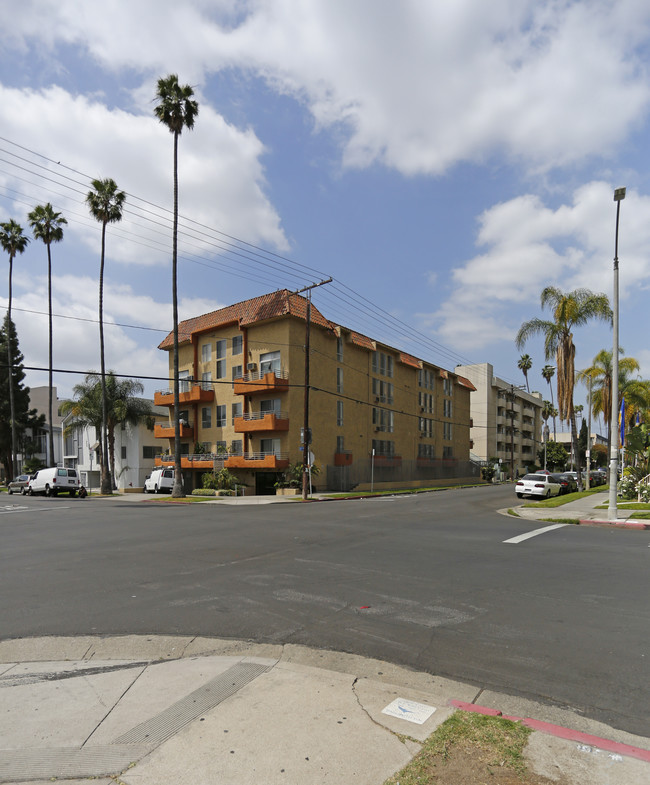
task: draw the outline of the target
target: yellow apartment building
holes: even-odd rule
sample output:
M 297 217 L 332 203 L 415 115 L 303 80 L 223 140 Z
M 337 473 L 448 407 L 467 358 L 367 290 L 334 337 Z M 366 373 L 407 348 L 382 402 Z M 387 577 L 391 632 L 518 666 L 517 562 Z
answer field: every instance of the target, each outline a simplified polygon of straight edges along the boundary
M 470 462 L 470 394 L 475 388 L 467 379 L 332 322 L 312 305 L 309 326 L 309 425 L 312 433 L 311 452 L 320 472 L 313 482 L 318 490 L 364 490 L 372 487 L 414 487 L 475 479 L 479 469 Z M 286 469 L 303 459 L 301 436 L 304 423 L 306 358 L 307 298 L 282 289 L 179 323 L 179 376 L 182 466 L 186 491 L 201 486 L 201 474 L 226 467 L 245 485 L 247 494 L 275 493 L 275 484 Z M 160 464 L 173 464 L 173 393 L 168 389 L 155 393 L 154 404 L 169 407 L 169 421 L 157 423 L 154 434 L 164 442 L 165 454 L 156 460 Z M 170 379 L 173 375 L 173 336 L 171 332 L 158 347 L 169 352 Z

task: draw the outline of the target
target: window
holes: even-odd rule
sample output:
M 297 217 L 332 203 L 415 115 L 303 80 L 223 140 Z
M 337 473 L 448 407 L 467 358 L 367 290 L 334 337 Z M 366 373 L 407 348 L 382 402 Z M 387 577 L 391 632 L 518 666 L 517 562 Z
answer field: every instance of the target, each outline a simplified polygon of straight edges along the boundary
M 337 392 L 339 393 L 343 393 L 343 369 L 341 368 L 337 368 Z
M 190 388 L 189 379 L 189 370 L 185 370 L 183 371 L 179 371 L 179 393 L 189 392 Z
M 210 407 L 202 407 L 201 412 L 201 422 L 202 428 L 212 428 L 212 411 Z
M 443 381 L 443 391 L 445 395 L 452 396 L 453 392 L 453 380 L 449 378 L 445 378 Z
M 226 441 L 217 441 L 215 446 L 216 452 L 218 455 L 227 453 L 227 445 Z
M 418 443 L 418 458 L 422 458 L 431 459 L 435 458 L 435 446 L 431 444 L 427 443 Z
M 339 453 L 343 453 L 344 451 L 344 437 L 342 436 L 337 436 L 336 439 L 336 452 Z
M 260 412 L 277 413 L 281 412 L 281 401 L 280 397 L 275 399 L 268 399 L 260 401 Z
M 380 440 L 372 439 L 372 448 L 374 451 L 376 456 L 379 455 L 389 457 L 394 456 L 394 442 L 386 440 Z
M 154 459 L 158 455 L 162 454 L 162 446 L 157 445 L 153 446 L 147 445 L 143 445 L 143 459 Z
M 234 425 L 235 418 L 242 417 L 243 408 L 242 402 L 238 402 L 231 405 L 232 424 Z
M 241 354 L 243 350 L 243 335 L 237 335 L 232 338 L 232 354 L 235 355 Z
M 337 337 L 337 346 L 336 353 L 337 359 L 339 362 L 343 360 L 343 338 L 341 337 Z
M 260 448 L 262 453 L 268 454 L 279 455 L 280 451 L 281 439 L 260 439 Z
M 343 424 L 343 401 L 337 401 L 337 415 L 336 413 L 337 421 L 337 426 L 342 426 Z
M 216 360 L 216 378 L 221 379 L 226 377 L 226 359 Z
M 452 423 L 445 422 L 443 425 L 443 436 L 444 440 L 448 441 L 452 441 Z
M 380 351 L 375 351 L 372 356 L 372 369 L 374 373 L 393 378 L 393 357 Z
M 452 418 L 452 401 L 444 398 L 443 403 L 443 416 L 448 418 Z
M 419 386 L 430 389 L 435 389 L 435 379 L 434 374 L 432 370 L 424 369 L 420 369 L 418 372 L 418 382 Z
M 419 420 L 419 432 L 424 436 L 428 438 L 432 438 L 434 431 L 434 421 L 428 418 L 420 417 Z
M 121 446 L 121 460 L 126 460 L 127 458 L 127 447 L 125 446 Z
M 212 384 L 212 376 L 211 372 L 202 373 L 202 390 L 209 390 L 213 389 Z
M 382 380 L 373 378 L 372 383 L 372 389 L 374 397 L 378 399 L 378 402 L 393 404 L 394 399 L 393 394 L 393 384 Z
M 281 355 L 280 351 L 274 351 L 261 354 L 259 359 L 260 363 L 260 374 L 263 375 L 270 372 L 279 373 L 281 368 Z
M 373 407 L 372 414 L 372 419 L 373 425 L 376 431 L 394 432 L 394 413 L 389 410 Z
M 234 381 L 235 379 L 243 377 L 243 368 L 242 364 L 237 366 L 232 367 L 232 371 L 233 389 L 234 387 Z
M 243 455 L 243 444 L 242 440 L 233 440 L 231 444 L 231 453 L 234 455 Z
M 419 405 L 421 410 L 425 412 L 432 413 L 434 412 L 434 396 L 430 393 L 418 392 L 418 399 Z
M 211 362 L 212 356 L 212 348 L 211 343 L 206 343 L 202 345 L 201 352 L 201 359 L 203 363 Z
M 443 446 L 443 459 L 449 459 L 453 458 L 453 450 L 451 446 Z
M 180 410 L 179 413 L 179 422 L 183 425 L 188 425 L 189 423 L 189 415 L 188 410 Z
M 216 427 L 226 427 L 226 405 L 217 405 L 216 410 Z
M 221 339 L 216 341 L 216 360 L 223 359 L 226 357 L 226 351 L 227 343 L 226 339 Z

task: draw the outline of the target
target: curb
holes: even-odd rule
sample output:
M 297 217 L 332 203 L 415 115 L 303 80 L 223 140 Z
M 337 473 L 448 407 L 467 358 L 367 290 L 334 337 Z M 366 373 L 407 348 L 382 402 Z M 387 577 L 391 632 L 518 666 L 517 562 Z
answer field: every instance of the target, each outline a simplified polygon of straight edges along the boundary
M 650 764 L 650 750 L 644 749 L 623 743 L 610 740 L 543 721 L 503 714 L 501 711 L 457 700 L 450 700 L 449 705 L 460 710 L 482 714 L 488 716 L 497 716 L 515 722 L 519 722 L 525 726 L 537 731 L 560 738 L 576 742 L 628 757 L 636 758 Z
M 627 521 L 620 521 L 614 522 L 609 520 L 597 519 L 581 519 L 577 522 L 581 525 L 593 525 L 604 526 L 608 525 L 617 528 L 626 528 L 646 530 L 650 529 L 650 523 L 646 523 L 626 520 Z

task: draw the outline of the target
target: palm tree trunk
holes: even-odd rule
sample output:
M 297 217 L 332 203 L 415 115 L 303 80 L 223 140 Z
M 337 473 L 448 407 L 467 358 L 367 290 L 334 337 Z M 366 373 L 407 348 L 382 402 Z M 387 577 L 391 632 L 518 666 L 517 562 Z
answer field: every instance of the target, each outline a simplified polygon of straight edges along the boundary
M 12 269 L 13 255 L 9 256 L 9 278 L 7 334 L 8 375 L 10 406 L 11 428 L 11 458 L 8 475 L 8 481 L 14 480 L 16 468 L 16 437 L 15 414 L 14 391 L 10 333 L 11 323 L 12 293 Z
M 178 133 L 174 131 L 173 189 L 174 210 L 173 221 L 172 260 L 172 286 L 173 308 L 173 344 L 174 422 L 175 426 L 174 443 L 175 466 L 174 483 L 171 496 L 177 498 L 183 496 L 180 436 L 179 409 L 179 364 L 178 331 L 177 275 L 177 240 L 178 218 L 178 174 L 177 170 L 178 158 Z
M 571 408 L 570 418 L 571 430 L 571 440 L 573 460 L 578 463 L 574 469 L 577 473 L 578 490 L 581 491 L 583 490 L 582 478 L 578 458 L 578 439 L 575 414 L 572 406 Z
M 48 403 L 49 448 L 48 458 L 50 468 L 55 466 L 53 437 L 53 392 L 52 386 L 53 380 L 53 333 L 52 310 L 52 292 L 51 269 L 51 254 L 50 243 L 47 243 L 48 261 L 48 294 L 49 316 L 49 363 L 48 386 L 49 390 Z
M 101 384 L 102 398 L 102 424 L 101 428 L 102 450 L 103 455 L 108 456 L 107 419 L 107 403 L 105 369 L 104 339 L 103 324 L 103 281 L 105 250 L 105 234 L 106 222 L 103 222 L 102 229 L 101 257 L 100 264 L 99 293 L 99 319 L 100 341 Z M 102 461 L 101 486 L 101 494 L 108 495 L 112 493 L 112 486 L 108 460 Z
M 549 381 L 548 380 L 551 396 L 551 404 L 553 408 L 554 409 L 553 389 L 550 378 Z M 556 417 L 557 416 L 553 415 L 553 436 L 555 442 L 556 440 Z

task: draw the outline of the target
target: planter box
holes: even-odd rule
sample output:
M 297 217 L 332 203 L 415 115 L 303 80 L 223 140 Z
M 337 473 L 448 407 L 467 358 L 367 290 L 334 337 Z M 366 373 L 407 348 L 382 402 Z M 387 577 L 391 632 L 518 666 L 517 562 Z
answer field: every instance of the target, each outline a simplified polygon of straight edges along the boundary
M 302 491 L 298 488 L 276 488 L 276 495 L 283 496 L 294 496 L 301 495 Z

